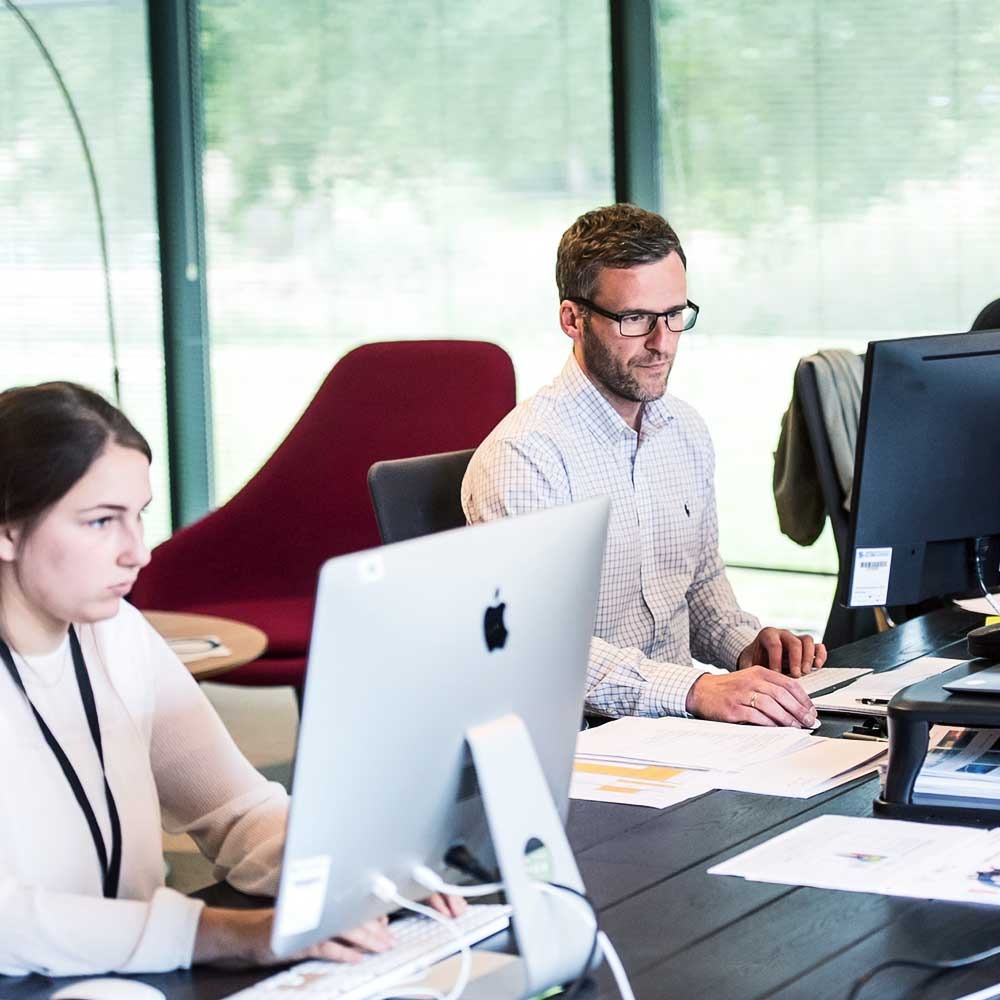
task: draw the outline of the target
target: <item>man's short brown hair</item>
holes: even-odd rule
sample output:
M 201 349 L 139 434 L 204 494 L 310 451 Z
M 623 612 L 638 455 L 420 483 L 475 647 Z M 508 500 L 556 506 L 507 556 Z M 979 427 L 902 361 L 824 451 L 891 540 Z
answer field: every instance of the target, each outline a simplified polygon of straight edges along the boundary
M 557 251 L 556 278 L 560 300 L 571 298 L 591 298 L 602 268 L 627 268 L 642 264 L 655 263 L 675 251 L 686 268 L 686 258 L 676 233 L 662 216 L 628 203 L 618 203 L 591 211 L 579 217 L 563 234 Z

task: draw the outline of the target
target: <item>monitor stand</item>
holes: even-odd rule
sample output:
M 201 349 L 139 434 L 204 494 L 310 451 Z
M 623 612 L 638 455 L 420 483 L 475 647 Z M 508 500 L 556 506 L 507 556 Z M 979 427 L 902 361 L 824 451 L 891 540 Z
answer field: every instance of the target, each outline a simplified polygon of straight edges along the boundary
M 583 973 L 594 941 L 595 925 L 584 901 L 568 892 L 539 890 L 537 881 L 556 883 L 584 893 L 584 885 L 526 727 L 517 715 L 508 715 L 469 730 L 466 736 L 476 771 L 479 788 L 498 866 L 512 912 L 512 928 L 518 949 L 522 975 L 519 997 L 533 996 L 574 979 Z M 526 851 L 539 840 L 546 850 L 533 852 L 530 860 Z M 539 857 L 547 859 L 546 872 L 538 872 Z

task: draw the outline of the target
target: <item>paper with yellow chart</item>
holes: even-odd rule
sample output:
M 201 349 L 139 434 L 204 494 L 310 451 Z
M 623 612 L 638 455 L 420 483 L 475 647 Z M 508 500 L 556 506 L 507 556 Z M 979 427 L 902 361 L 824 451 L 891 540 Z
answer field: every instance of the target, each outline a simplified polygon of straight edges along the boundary
M 822 738 L 802 729 L 746 726 L 681 718 L 622 718 L 578 734 L 570 794 L 572 798 L 664 808 L 714 789 L 732 789 L 746 792 L 806 798 L 876 770 L 887 744 Z
M 660 765 L 615 763 L 617 762 L 576 759 L 574 763 L 570 793 L 570 798 L 629 804 L 657 808 L 664 808 L 709 791 L 713 786 L 705 773 Z

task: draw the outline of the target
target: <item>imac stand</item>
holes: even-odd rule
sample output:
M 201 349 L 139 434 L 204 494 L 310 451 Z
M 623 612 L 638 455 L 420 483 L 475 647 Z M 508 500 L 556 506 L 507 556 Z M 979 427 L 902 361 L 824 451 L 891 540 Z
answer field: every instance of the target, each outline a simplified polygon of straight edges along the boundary
M 526 726 L 517 715 L 508 715 L 468 730 L 466 736 L 476 770 L 480 792 L 498 866 L 512 912 L 512 927 L 520 958 L 518 964 L 522 973 L 518 996 L 532 996 L 578 977 L 584 969 L 594 940 L 595 924 L 583 901 L 566 892 L 541 890 L 538 883 L 556 883 L 584 893 L 583 883 Z M 527 850 L 539 840 L 545 849 L 528 858 Z M 547 861 L 545 873 L 535 871 L 539 858 Z

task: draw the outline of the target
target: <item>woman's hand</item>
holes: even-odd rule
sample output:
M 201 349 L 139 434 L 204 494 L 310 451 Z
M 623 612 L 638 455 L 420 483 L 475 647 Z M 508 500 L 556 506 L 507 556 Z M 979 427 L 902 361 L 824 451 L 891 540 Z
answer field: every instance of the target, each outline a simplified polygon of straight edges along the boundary
M 237 910 L 208 907 L 202 913 L 196 937 L 193 959 L 194 964 L 210 964 L 240 967 L 266 966 L 313 959 L 352 963 L 360 962 L 365 954 L 385 952 L 394 944 L 387 917 L 383 916 L 333 938 L 318 942 L 294 954 L 278 957 L 271 951 L 270 944 L 274 914 L 274 909 Z M 465 912 L 469 904 L 461 897 L 433 893 L 425 903 L 444 916 L 455 917 Z
M 279 957 L 271 950 L 270 943 L 274 914 L 274 909 L 238 910 L 206 908 L 202 913 L 196 937 L 193 963 L 243 967 L 266 966 L 312 959 L 357 963 L 368 953 L 382 952 L 392 947 L 393 941 L 388 925 L 388 918 L 383 916 L 336 937 L 316 943 L 296 953 Z
M 424 903 L 446 917 L 457 917 L 465 913 L 469 905 L 463 897 L 433 893 Z

